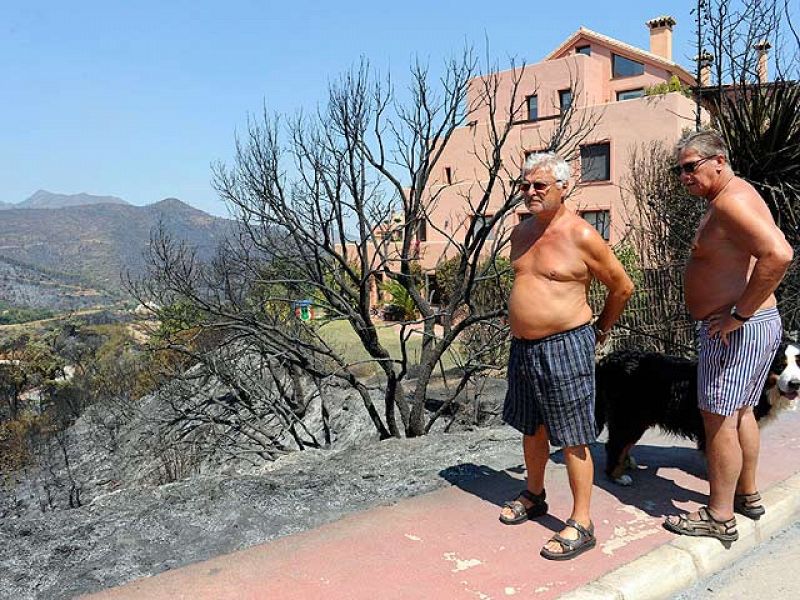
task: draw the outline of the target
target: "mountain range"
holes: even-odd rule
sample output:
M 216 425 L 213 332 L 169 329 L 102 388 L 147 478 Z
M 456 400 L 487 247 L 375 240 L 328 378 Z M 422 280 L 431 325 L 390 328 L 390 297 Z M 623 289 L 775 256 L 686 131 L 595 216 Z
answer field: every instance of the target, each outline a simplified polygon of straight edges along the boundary
M 39 209 L 44 208 L 63 208 L 73 206 L 77 206 L 99 204 L 118 204 L 129 205 L 129 203 L 122 199 L 114 196 L 98 196 L 85 193 L 73 194 L 64 194 L 54 193 L 44 190 L 39 190 L 26 199 L 18 203 L 10 203 L 0 202 L 0 209 L 31 208 Z
M 108 294 L 119 296 L 121 292 L 121 274 L 127 271 L 135 275 L 142 272 L 152 232 L 160 226 L 174 239 L 184 241 L 196 251 L 199 258 L 208 258 L 235 225 L 233 221 L 212 216 L 175 198 L 168 198 L 150 205 L 135 206 L 113 196 L 71 195 L 55 194 L 40 191 L 19 204 L 6 205 L 0 214 L 0 299 L 13 303 L 21 301 L 14 289 L 26 285 L 25 297 L 37 297 L 36 289 L 30 289 L 31 281 L 42 291 L 62 287 L 74 291 L 76 285 L 85 288 L 78 295 L 82 298 L 106 298 Z

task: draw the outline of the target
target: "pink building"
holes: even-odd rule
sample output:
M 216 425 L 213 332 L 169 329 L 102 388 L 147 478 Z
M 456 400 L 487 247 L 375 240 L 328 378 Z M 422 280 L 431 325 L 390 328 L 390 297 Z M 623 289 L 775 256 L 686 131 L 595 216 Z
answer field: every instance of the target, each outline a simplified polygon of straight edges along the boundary
M 688 71 L 672 60 L 672 30 L 675 20 L 665 15 L 647 22 L 650 32 L 650 50 L 643 50 L 581 27 L 540 62 L 526 66 L 518 91 L 526 98 L 523 119 L 515 122 L 502 159 L 512 177 L 517 177 L 526 154 L 544 149 L 563 109 L 574 102 L 574 121 L 586 118 L 596 121 L 596 127 L 580 143 L 573 162 L 573 183 L 577 184 L 569 202 L 613 244 L 626 233 L 628 217 L 621 188 L 626 178 L 630 153 L 637 145 L 659 140 L 672 145 L 684 129 L 694 126 L 694 101 L 678 92 L 646 96 L 646 88 L 676 79 L 683 85 L 695 86 L 695 79 Z M 429 210 L 431 222 L 444 230 L 446 234 L 429 227 L 420 232 L 420 259 L 424 271 L 432 271 L 441 259 L 452 254 L 447 235 L 462 241 L 470 219 L 485 218 L 477 214 L 469 199 L 481 197 L 480 178 L 485 171 L 475 156 L 475 151 L 487 137 L 488 107 L 477 108 L 470 124 L 455 131 L 438 164 L 440 169 L 430 190 L 439 197 Z M 499 72 L 500 106 L 505 98 L 510 100 L 513 71 Z M 524 205 L 519 205 L 505 222 L 504 227 L 512 227 L 528 216 Z M 489 215 L 507 199 L 504 190 L 498 190 L 485 214 Z M 473 80 L 469 99 L 474 103 L 479 80 Z

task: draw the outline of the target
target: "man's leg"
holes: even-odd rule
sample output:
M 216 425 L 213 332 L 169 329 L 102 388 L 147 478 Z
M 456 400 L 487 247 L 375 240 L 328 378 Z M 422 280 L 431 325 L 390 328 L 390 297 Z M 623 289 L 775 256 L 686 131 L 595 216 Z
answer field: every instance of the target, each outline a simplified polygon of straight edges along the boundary
M 563 451 L 571 490 L 573 497 L 573 509 L 570 517 L 587 528 L 590 523 L 590 504 L 593 481 L 594 470 L 592 458 L 587 445 L 567 447 Z M 578 536 L 565 536 L 569 538 Z
M 523 435 L 523 451 L 527 474 L 526 482 L 527 488 L 532 494 L 539 495 L 543 491 L 545 471 L 549 455 L 549 436 L 546 429 L 542 424 L 536 431 L 534 435 Z M 514 512 L 508 507 L 503 507 L 501 514 L 508 519 L 514 518 Z M 523 496 L 516 498 L 526 509 L 532 507 L 532 502 Z
M 742 468 L 735 490 L 737 494 L 751 494 L 757 492 L 756 473 L 760 448 L 760 435 L 759 428 L 755 419 L 752 407 L 744 407 L 739 411 L 738 438 L 742 454 Z
M 735 414 L 727 417 L 707 412 L 701 411 L 703 418 L 706 436 L 706 448 L 710 494 L 708 506 L 713 516 L 719 520 L 729 520 L 734 516 L 733 507 L 734 495 L 743 465 L 743 454 L 739 436 L 739 415 Z
M 546 465 L 549 459 L 549 436 L 546 428 L 542 425 L 538 429 L 534 435 L 523 437 L 523 444 L 524 456 L 527 473 L 527 489 L 534 494 L 538 495 L 544 490 L 544 481 Z M 530 503 L 525 501 L 526 506 Z
M 590 515 L 590 504 L 593 481 L 594 469 L 591 455 L 587 445 L 579 445 L 562 449 L 566 465 L 571 490 L 573 497 L 573 506 L 571 518 L 584 527 L 588 528 L 591 522 Z M 576 539 L 580 536 L 575 529 L 567 526 L 559 534 L 566 539 Z M 546 544 L 545 548 L 555 553 L 562 552 L 562 546 L 557 542 L 551 541 Z

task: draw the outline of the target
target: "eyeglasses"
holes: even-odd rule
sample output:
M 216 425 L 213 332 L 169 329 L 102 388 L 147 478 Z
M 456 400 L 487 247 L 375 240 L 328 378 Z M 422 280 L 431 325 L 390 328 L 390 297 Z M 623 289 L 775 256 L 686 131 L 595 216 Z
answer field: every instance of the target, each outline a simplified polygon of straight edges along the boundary
M 525 181 L 519 182 L 519 190 L 524 193 L 528 192 L 532 186 L 534 190 L 538 192 L 542 192 L 547 190 L 554 184 L 559 182 L 561 180 L 556 180 L 549 183 L 541 181 L 535 181 L 532 183 Z
M 716 157 L 715 155 L 693 161 L 671 167 L 670 170 L 675 176 L 679 176 L 682 174 L 689 174 L 694 173 L 697 168 L 703 163 Z

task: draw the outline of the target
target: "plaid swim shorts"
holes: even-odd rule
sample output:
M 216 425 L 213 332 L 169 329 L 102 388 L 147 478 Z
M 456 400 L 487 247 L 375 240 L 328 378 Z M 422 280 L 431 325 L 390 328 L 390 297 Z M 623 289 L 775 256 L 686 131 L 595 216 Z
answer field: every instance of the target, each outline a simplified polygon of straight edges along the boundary
M 591 325 L 587 324 L 573 329 L 535 340 L 512 339 L 508 370 L 508 387 L 503 410 L 503 421 L 526 435 L 533 435 L 540 426 L 545 425 L 552 445 L 564 447 L 588 444 L 596 440 L 596 429 L 594 409 L 595 391 L 595 333 Z

